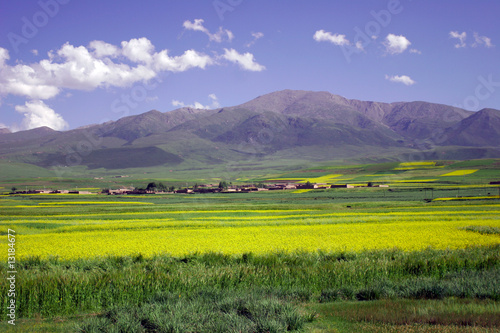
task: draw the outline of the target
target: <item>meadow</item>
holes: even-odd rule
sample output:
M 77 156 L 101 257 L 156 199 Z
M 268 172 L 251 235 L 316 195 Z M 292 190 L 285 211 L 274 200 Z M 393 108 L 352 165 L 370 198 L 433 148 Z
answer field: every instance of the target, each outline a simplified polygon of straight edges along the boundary
M 133 196 L 79 195 L 0 195 L 1 252 L 8 253 L 8 229 L 15 231 L 17 324 L 14 328 L 3 319 L 0 330 L 58 332 L 273 332 L 297 331 L 318 332 L 497 332 L 500 328 L 500 198 L 496 195 L 497 187 L 490 186 L 482 178 L 495 173 L 469 162 L 457 170 L 431 162 L 417 164 L 404 164 L 381 168 L 364 166 L 319 172 L 308 170 L 279 176 L 283 178 L 319 179 L 334 183 L 348 175 L 356 181 L 385 177 L 390 187 L 337 188 L 302 191 L 291 190 L 236 194 L 221 193 L 188 195 L 174 194 Z M 9 283 L 4 278 L 0 283 L 0 314 L 6 319 Z M 432 183 L 432 189 L 425 183 L 412 180 L 443 179 Z M 356 168 L 363 168 L 365 173 L 355 173 Z

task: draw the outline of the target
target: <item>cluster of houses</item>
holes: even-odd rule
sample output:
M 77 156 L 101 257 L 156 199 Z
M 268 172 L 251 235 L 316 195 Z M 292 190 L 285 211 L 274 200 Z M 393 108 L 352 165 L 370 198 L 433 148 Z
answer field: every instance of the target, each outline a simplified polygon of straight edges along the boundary
M 262 191 L 285 190 L 308 189 L 350 188 L 363 187 L 389 187 L 389 185 L 378 184 L 374 185 L 370 183 L 366 185 L 353 185 L 345 184 L 331 185 L 323 183 L 311 183 L 288 183 L 260 184 L 256 187 L 254 184 L 240 185 L 232 185 L 225 187 L 215 184 L 209 184 L 197 185 L 190 187 L 181 188 L 173 191 L 163 191 L 156 188 L 148 189 L 129 188 L 111 189 L 102 190 L 100 194 L 115 195 L 153 194 L 181 193 L 179 194 L 207 193 L 245 193 Z M 95 192 L 76 190 L 37 190 L 27 189 L 24 191 L 13 190 L 10 194 L 95 194 Z M 493 181 L 489 185 L 499 185 L 500 181 Z
M 23 191 L 14 191 L 10 193 L 12 194 L 93 194 L 93 193 L 89 191 L 71 190 L 27 190 Z
M 109 189 L 103 190 L 102 194 L 115 195 L 153 194 L 181 193 L 182 194 L 205 193 L 245 193 L 263 191 L 284 190 L 307 189 L 317 189 L 340 188 L 348 188 L 363 187 L 358 185 L 349 185 L 345 184 L 341 185 L 332 185 L 317 183 L 308 183 L 304 184 L 298 183 L 277 183 L 273 184 L 267 184 L 264 186 L 256 186 L 252 184 L 244 185 L 228 186 L 226 189 L 216 184 L 205 184 L 178 189 L 170 192 L 162 191 L 155 189 L 135 189 L 131 188 L 113 189 Z M 374 188 L 376 186 L 381 187 L 390 187 L 387 185 L 373 185 Z

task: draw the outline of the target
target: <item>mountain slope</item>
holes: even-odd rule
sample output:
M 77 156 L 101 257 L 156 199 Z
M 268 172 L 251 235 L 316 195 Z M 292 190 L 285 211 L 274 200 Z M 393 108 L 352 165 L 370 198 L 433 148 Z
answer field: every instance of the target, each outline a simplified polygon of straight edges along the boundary
M 461 109 L 444 105 L 422 102 L 411 102 L 409 103 L 394 103 L 391 111 L 386 114 L 382 121 L 397 133 L 408 139 L 414 139 L 423 140 L 434 136 L 434 133 L 452 126 L 474 113 Z
M 189 108 L 182 108 L 166 113 L 161 113 L 160 111 L 154 110 L 135 116 L 131 116 L 119 119 L 118 121 L 107 124 L 101 128 L 102 136 L 120 138 L 130 142 L 142 137 L 167 131 L 176 126 L 190 120 L 195 119 L 199 116 L 204 114 L 206 110 L 201 110 Z
M 317 92 L 284 90 L 257 97 L 256 99 L 240 105 L 237 108 L 250 110 L 256 112 L 263 112 L 268 111 L 288 115 L 320 119 L 327 119 L 348 125 L 354 125 L 358 126 L 364 123 L 369 124 L 370 120 L 378 122 L 380 118 L 380 112 L 387 112 L 391 107 L 387 104 L 379 103 L 375 105 L 371 102 L 365 102 L 350 100 L 343 97 L 326 92 Z
M 438 148 L 451 156 L 471 156 L 486 149 L 490 155 L 500 154 L 500 110 L 485 109 L 476 113 L 445 105 L 423 102 L 409 102 L 385 103 L 370 101 L 352 100 L 326 92 L 284 90 L 260 96 L 241 105 L 210 110 L 183 108 L 164 113 L 155 110 L 99 125 L 94 125 L 63 132 L 58 132 L 45 127 L 16 133 L 4 133 L 0 135 L 0 158 L 47 167 L 83 165 L 90 169 L 101 168 L 109 169 L 138 167 L 190 165 L 210 165 L 249 160 L 305 159 L 325 160 L 368 157 L 377 159 L 381 151 L 385 156 L 417 153 L 435 157 Z
M 482 109 L 469 117 L 460 121 L 460 122 L 445 132 L 446 140 L 443 144 L 465 146 L 476 146 L 474 147 L 489 146 L 496 147 L 500 146 L 500 111 L 492 109 Z

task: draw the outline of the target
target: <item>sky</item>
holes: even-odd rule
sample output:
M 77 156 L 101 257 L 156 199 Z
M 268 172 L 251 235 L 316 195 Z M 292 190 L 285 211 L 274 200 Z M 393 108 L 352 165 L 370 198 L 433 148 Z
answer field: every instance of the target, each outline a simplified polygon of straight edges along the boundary
M 484 108 L 500 109 L 500 0 L 430 0 L 310 0 L 306 1 L 248 0 L 21 0 L 0 2 L 0 126 L 16 131 L 45 126 L 58 130 L 67 130 L 155 110 L 166 112 L 185 106 L 210 109 L 238 105 L 265 94 L 286 89 L 325 91 L 352 99 L 383 102 L 422 101 L 451 105 L 474 111 Z

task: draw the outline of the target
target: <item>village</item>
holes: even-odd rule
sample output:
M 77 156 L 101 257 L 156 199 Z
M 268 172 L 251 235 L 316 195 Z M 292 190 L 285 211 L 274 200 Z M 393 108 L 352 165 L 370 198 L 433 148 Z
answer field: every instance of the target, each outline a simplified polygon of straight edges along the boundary
M 308 182 L 304 183 L 282 182 L 269 183 L 249 184 L 235 185 L 223 181 L 218 184 L 205 184 L 182 187 L 177 189 L 173 186 L 166 186 L 161 183 L 150 182 L 146 188 L 124 187 L 116 189 L 104 189 L 100 191 L 78 190 L 79 189 L 68 190 L 40 189 L 41 190 L 33 189 L 18 190 L 14 187 L 9 194 L 63 194 L 88 195 L 93 194 L 116 195 L 135 195 L 158 194 L 184 194 L 207 193 L 246 193 L 264 191 L 314 189 L 344 188 L 371 187 L 389 187 L 389 185 L 374 185 L 370 182 L 365 185 L 358 184 L 354 185 L 344 184 L 332 185 L 324 183 L 314 183 Z
M 153 186 L 154 183 L 150 183 L 146 189 L 124 189 L 108 190 L 104 193 L 111 195 L 142 194 L 151 194 L 174 193 L 184 194 L 205 193 L 246 193 L 264 191 L 275 191 L 305 189 L 318 189 L 341 188 L 372 187 L 389 187 L 389 185 L 375 185 L 368 183 L 365 185 L 351 185 L 347 184 L 335 185 L 331 185 L 324 183 L 290 183 L 286 182 L 263 184 L 265 183 L 253 184 L 233 185 L 222 182 L 218 184 L 209 184 L 195 185 L 191 187 L 186 187 L 171 191 L 162 191 L 160 187 Z

